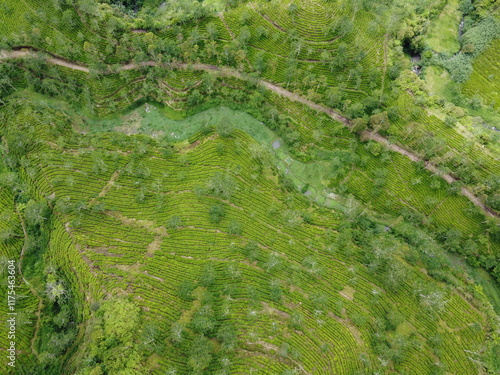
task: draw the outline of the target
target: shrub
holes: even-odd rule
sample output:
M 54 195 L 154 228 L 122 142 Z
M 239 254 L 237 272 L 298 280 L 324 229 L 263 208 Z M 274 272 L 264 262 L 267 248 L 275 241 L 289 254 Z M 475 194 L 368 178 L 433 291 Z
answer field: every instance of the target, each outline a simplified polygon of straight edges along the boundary
M 224 174 L 220 172 L 218 172 L 208 181 L 207 186 L 211 194 L 221 198 L 228 199 L 230 198 L 237 188 L 237 182 L 232 176 L 227 173 Z
M 182 225 L 182 221 L 180 217 L 181 216 L 175 215 L 168 220 L 166 226 L 170 229 L 177 229 Z
M 449 71 L 451 75 L 453 80 L 458 83 L 462 83 L 468 80 L 473 71 L 471 61 L 471 57 L 463 53 L 459 53 L 448 59 L 443 61 L 444 67 Z
M 241 235 L 242 233 L 242 225 L 238 221 L 234 220 L 229 223 L 227 230 L 229 234 L 237 235 Z
M 221 204 L 213 204 L 209 209 L 209 219 L 211 223 L 217 224 L 221 222 L 225 215 L 225 209 L 223 205 Z
M 180 285 L 178 289 L 178 297 L 186 301 L 191 301 L 193 300 L 192 293 L 194 290 L 196 286 L 189 280 L 184 280 Z
M 248 242 L 244 247 L 242 251 L 243 254 L 252 262 L 256 260 L 258 258 L 259 254 L 259 249 L 258 245 L 254 242 Z

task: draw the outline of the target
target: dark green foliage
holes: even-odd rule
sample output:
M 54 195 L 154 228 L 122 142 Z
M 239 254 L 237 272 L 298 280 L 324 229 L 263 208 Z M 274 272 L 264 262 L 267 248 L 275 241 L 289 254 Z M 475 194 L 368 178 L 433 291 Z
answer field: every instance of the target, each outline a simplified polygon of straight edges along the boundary
M 192 293 L 196 287 L 196 285 L 192 282 L 188 280 L 184 280 L 180 285 L 178 291 L 178 296 L 182 299 L 186 301 L 192 301 L 193 299 Z
M 235 350 L 237 345 L 237 335 L 235 327 L 231 323 L 227 323 L 220 326 L 217 332 L 216 338 L 220 341 L 222 345 L 222 349 L 227 352 L 231 352 Z
M 213 343 L 207 338 L 203 336 L 197 336 L 191 345 L 191 348 L 189 353 L 188 364 L 193 372 L 193 374 L 201 374 L 209 365 L 212 360 Z
M 388 66 L 387 73 L 388 77 L 392 80 L 396 80 L 399 76 L 402 68 L 398 65 L 396 64 L 389 67 Z
M 209 207 L 209 219 L 212 223 L 217 224 L 221 222 L 225 215 L 225 209 L 223 205 L 221 204 L 215 204 Z
M 227 228 L 228 233 L 230 234 L 237 235 L 241 235 L 242 233 L 243 228 L 241 223 L 235 220 L 232 220 L 229 224 Z
M 48 219 L 50 214 L 50 210 L 48 206 L 46 201 L 39 201 L 31 200 L 26 204 L 25 211 L 26 222 L 29 227 L 33 229 L 39 227 L 45 223 L 46 223 Z
M 200 285 L 204 286 L 204 287 L 208 288 L 214 284 L 216 280 L 217 273 L 215 268 L 212 264 L 208 264 L 204 266 L 202 274 L 200 280 Z
M 93 330 L 92 339 L 87 354 L 86 352 L 88 367 L 98 374 L 100 370 L 105 373 L 111 373 L 131 371 L 139 366 L 144 366 L 143 362 L 145 353 L 141 349 L 138 340 L 140 328 L 140 310 L 135 304 L 125 299 L 115 298 L 110 300 L 104 301 L 95 314 L 91 326 Z
M 443 60 L 443 64 L 450 73 L 452 77 L 452 79 L 458 83 L 462 83 L 468 80 L 473 70 L 471 63 L 471 58 L 465 54 L 459 53 L 444 61 Z
M 252 262 L 258 259 L 259 255 L 259 246 L 254 242 L 249 242 L 243 247 L 242 252 L 248 259 Z

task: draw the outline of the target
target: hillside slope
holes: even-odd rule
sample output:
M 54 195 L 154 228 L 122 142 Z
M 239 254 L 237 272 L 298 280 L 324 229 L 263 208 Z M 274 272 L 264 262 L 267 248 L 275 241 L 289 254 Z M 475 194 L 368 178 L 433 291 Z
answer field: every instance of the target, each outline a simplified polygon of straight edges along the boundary
M 14 345 L 9 338 L 7 323 L 0 329 L 0 349 L 15 347 L 15 365 L 0 361 L 0 372 L 10 374 L 395 374 L 500 374 L 500 150 L 494 130 L 481 128 L 500 119 L 493 96 L 497 83 L 489 57 L 495 54 L 494 18 L 496 2 L 479 0 L 470 5 L 452 0 L 390 3 L 315 0 L 301 1 L 147 1 L 141 2 L 8 0 L 0 5 L 0 278 L 15 276 L 17 288 L 0 282 L 0 314 L 17 313 Z M 465 33 L 454 36 L 453 23 L 464 17 Z M 467 67 L 471 68 L 468 80 L 460 80 Z

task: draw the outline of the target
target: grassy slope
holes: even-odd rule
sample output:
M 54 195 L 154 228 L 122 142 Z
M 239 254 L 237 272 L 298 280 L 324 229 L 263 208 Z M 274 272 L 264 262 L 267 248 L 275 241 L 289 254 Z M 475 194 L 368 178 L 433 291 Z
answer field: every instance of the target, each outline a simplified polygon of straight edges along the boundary
M 50 144 L 44 151 L 30 153 L 30 159 L 38 165 L 36 176 L 30 181 L 41 196 L 51 195 L 104 203 L 106 210 L 100 213 L 84 210 L 80 217 L 80 225 L 65 227 L 65 223 L 76 218 L 58 213 L 52 236 L 53 249 L 48 256 L 66 272 L 77 270 L 78 278 L 72 282 L 75 299 L 87 301 L 82 314 L 87 315 L 90 302 L 102 299 L 99 289 L 111 294 L 126 294 L 142 307 L 143 321 L 157 324 L 166 337 L 173 321 L 190 328 L 190 311 L 197 312 L 197 305 L 178 298 L 177 290 L 183 280 L 200 282 L 207 262 L 215 268 L 215 282 L 210 291 L 228 312 L 224 319 L 237 325 L 239 346 L 245 350 L 233 358 L 230 373 L 243 374 L 251 367 L 263 374 L 275 374 L 298 366 L 310 373 L 351 373 L 358 369 L 381 369 L 372 345 L 377 319 L 385 319 L 388 313 L 396 309 L 401 315 L 401 322 L 389 336 L 389 346 L 396 350 L 402 341 L 407 343 L 397 369 L 428 373 L 437 357 L 451 373 L 475 373 L 475 367 L 463 350 L 478 350 L 487 332 L 473 328 L 487 325 L 487 318 L 458 292 L 434 281 L 421 271 L 421 264 L 412 265 L 403 260 L 412 249 L 389 234 L 376 236 L 372 241 L 381 241 L 407 274 L 396 293 L 384 287 L 383 277 L 372 272 L 363 264 L 366 250 L 349 243 L 336 249 L 337 231 L 344 232 L 337 223 L 344 221 L 339 214 L 314 207 L 297 193 L 283 193 L 269 169 L 260 172 L 249 150 L 254 142 L 247 134 L 237 131 L 232 139 L 208 136 L 187 147 L 183 146 L 172 156 L 165 158 L 153 144 L 141 155 L 141 138 L 132 135 L 117 143 L 118 138 L 108 134 L 96 135 L 78 145 L 67 144 L 63 151 Z M 190 373 L 184 358 L 194 334 L 187 328 L 185 343 L 173 346 L 167 338 L 167 346 L 154 373 L 174 368 L 180 373 Z M 229 201 L 194 191 L 219 171 L 228 171 L 239 187 Z M 442 293 L 448 302 L 440 318 L 425 307 L 425 300 L 413 292 L 420 287 L 422 296 L 435 291 Z M 217 201 L 226 207 L 226 216 L 219 225 L 208 222 L 208 207 Z M 92 170 L 92 157 L 88 146 L 101 154 L 107 167 L 96 174 Z M 259 244 L 258 255 L 249 261 L 242 248 L 249 240 Z M 281 286 L 282 298 L 276 301 L 271 298 L 269 283 L 272 279 Z M 289 221 L 292 216 L 308 211 L 312 219 L 311 224 Z M 242 226 L 241 234 L 228 234 L 228 224 L 237 220 Z M 444 351 L 431 347 L 429 338 L 440 334 Z M 176 230 L 166 224 L 173 215 L 179 215 L 182 223 Z M 320 290 L 328 301 L 319 305 L 312 298 Z M 290 346 L 288 355 L 277 354 L 285 342 Z M 149 177 L 136 175 L 139 168 L 149 168 Z M 280 266 L 270 267 L 270 261 L 276 256 Z M 292 323 L 297 311 L 303 323 Z M 323 354 L 319 348 L 329 342 L 329 349 Z M 138 194 L 143 188 L 146 196 L 138 201 Z M 214 371 L 218 365 L 214 360 L 209 367 Z M 333 228 L 333 237 L 324 235 Z M 464 285 L 458 279 L 454 279 L 457 286 Z M 290 354 L 292 349 L 301 354 Z
M 405 207 L 425 214 L 437 225 L 445 228 L 458 227 L 463 233 L 478 234 L 483 231 L 473 213 L 468 211 L 469 204 L 464 197 L 450 197 L 447 189 L 447 185 L 443 182 L 432 185 L 433 180 L 440 179 L 422 171 L 409 160 L 397 154 L 387 154 L 388 159 L 382 164 L 378 156 L 366 151 L 364 147 L 357 147 L 356 152 L 361 161 L 348 163 L 343 167 L 348 169 L 340 174 L 336 181 L 341 182 L 348 187 L 349 191 L 366 204 L 370 204 L 377 211 L 396 215 Z M 280 109 L 294 120 L 306 143 L 316 145 L 330 152 L 350 152 L 350 142 L 356 139 L 351 133 L 325 116 L 316 116 L 314 112 L 301 105 L 270 95 L 269 100 L 277 104 Z M 311 183 L 322 202 L 331 191 L 328 187 L 332 182 L 334 169 L 332 162 L 328 160 L 314 163 L 319 167 L 318 173 L 311 171 L 312 164 L 305 165 L 297 161 L 293 162 L 285 154 L 280 158 L 288 161 L 288 166 L 297 185 Z M 377 172 L 386 168 L 386 177 L 377 190 L 375 183 Z M 496 253 L 496 248 L 482 249 L 491 255 Z M 400 120 L 399 125 L 403 126 L 404 122 Z M 174 125 L 172 129 L 176 129 L 179 125 Z M 314 138 L 315 131 L 319 138 Z M 198 121 L 194 118 L 188 121 Z M 452 216 L 447 213 L 454 212 Z M 420 115 L 416 119 L 424 117 Z M 146 117 L 143 123 L 148 121 Z M 308 170 L 304 170 L 306 165 Z
M 426 42 L 429 48 L 436 52 L 452 54 L 458 52 L 460 48 L 460 45 L 458 41 L 458 28 L 461 18 L 461 12 L 458 10 L 459 0 L 449 0 L 443 10 L 437 19 L 433 21 L 427 34 Z
M 470 97 L 477 95 L 481 98 L 484 104 L 493 106 L 497 111 L 500 107 L 500 98 L 499 94 L 500 82 L 499 68 L 500 46 L 500 39 L 496 39 L 492 43 L 474 62 L 473 65 L 474 70 L 468 81 L 464 84 L 463 89 L 464 93 Z
M 332 180 L 334 171 L 330 168 L 323 168 L 319 174 L 315 174 L 311 180 L 322 201 L 330 191 L 325 191 L 325 185 L 342 183 L 358 199 L 371 206 L 376 211 L 398 216 L 404 208 L 420 212 L 428 217 L 427 221 L 445 229 L 457 228 L 465 235 L 479 235 L 484 232 L 484 227 L 479 221 L 474 210 L 470 210 L 470 203 L 462 196 L 450 197 L 446 184 L 442 182 L 432 184 L 433 180 L 440 179 L 418 169 L 414 163 L 399 155 L 387 154 L 384 160 L 359 146 L 355 149 L 360 161 L 344 163 L 344 172 L 339 174 L 336 180 Z M 315 112 L 300 104 L 272 95 L 266 95 L 266 99 L 288 117 L 307 148 L 319 147 L 328 151 L 339 151 L 351 153 L 351 142 L 356 142 L 356 137 L 344 127 L 325 116 L 318 116 Z M 403 130 L 408 122 L 425 122 L 429 131 L 439 132 L 440 137 L 447 140 L 446 145 L 455 153 L 465 149 L 473 156 L 478 154 L 478 149 L 464 146 L 466 137 L 447 127 L 436 117 L 427 115 L 423 110 L 417 107 L 406 113 L 402 112 L 396 124 L 399 129 Z M 163 98 L 168 99 L 173 106 L 180 109 L 187 108 L 184 99 L 187 82 L 192 82 L 201 76 L 199 72 L 179 72 L 165 79 L 166 86 L 176 89 L 162 93 Z M 235 92 L 244 88 L 244 83 L 234 79 L 223 79 L 225 92 Z M 498 245 L 493 244 L 467 255 L 473 257 L 480 255 L 494 256 L 498 251 Z M 483 161 L 484 165 L 483 169 L 477 169 L 478 173 L 494 173 L 498 167 L 490 156 Z M 399 104 L 403 108 L 407 109 L 412 107 L 413 97 L 403 95 Z M 405 136 L 400 139 L 407 144 L 418 144 L 419 139 Z M 298 169 L 291 175 L 302 175 L 300 163 L 291 164 Z M 386 177 L 377 182 L 377 173 L 385 169 Z M 86 82 L 84 72 L 77 75 L 82 84 Z M 99 87 L 106 87 L 104 80 L 99 80 Z M 119 77 L 108 77 L 111 82 Z M 235 88 L 228 91 L 227 86 Z M 296 183 L 301 186 L 300 179 Z M 455 135 L 449 139 L 449 134 Z M 128 90 L 121 93 L 126 94 Z
M 316 364 L 318 371 L 345 371 L 365 366 L 355 354 L 344 359 L 345 353 L 370 344 L 370 334 L 373 330 L 373 318 L 393 309 L 396 301 L 405 308 L 404 315 L 409 323 L 397 329 L 405 338 L 418 331 L 417 341 L 423 343 L 426 361 L 422 361 L 420 352 L 414 351 L 403 360 L 402 368 L 412 368 L 419 362 L 419 372 L 428 373 L 436 351 L 451 373 L 474 373 L 473 364 L 465 358 L 464 350 L 476 349 L 483 339 L 483 332 L 472 332 L 471 324 L 479 320 L 484 325 L 485 318 L 460 297 L 453 297 L 442 322 L 430 322 L 408 286 L 400 294 L 383 293 L 382 305 L 372 305 L 371 288 L 381 282 L 348 254 L 337 252 L 333 257 L 324 251 L 329 248 L 320 233 L 335 220 L 317 213 L 318 226 L 301 225 L 299 230 L 292 230 L 268 214 L 268 207 L 276 205 L 281 215 L 285 208 L 274 184 L 259 176 L 260 190 L 252 192 L 254 167 L 245 148 L 253 142 L 241 133 L 237 138 L 241 154 L 232 154 L 233 141 L 214 139 L 204 142 L 179 158 L 140 161 L 154 173 L 144 180 L 120 174 L 114 185 L 102 199 L 118 216 L 84 214 L 81 227 L 73 231 L 74 241 L 84 247 L 82 259 L 63 225 L 68 218 L 61 219 L 55 228 L 53 259 L 60 262 L 72 278 L 68 264 L 77 264 L 83 285 L 74 282 L 76 294 L 83 299 L 83 290 L 95 285 L 96 290 L 88 292 L 88 298 L 98 300 L 100 287 L 119 293 L 130 293 L 144 309 L 145 318 L 160 322 L 159 316 L 186 322 L 165 300 L 173 301 L 188 311 L 193 307 L 175 295 L 181 278 L 198 281 L 204 264 L 210 258 L 218 271 L 217 284 L 218 290 L 229 283 L 242 292 L 236 302 L 231 302 L 230 319 L 242 326 L 239 338 L 250 354 L 235 359 L 234 373 L 242 372 L 250 366 L 277 373 L 296 364 L 275 354 L 285 340 L 302 351 L 301 365 L 311 372 Z M 463 198 L 449 196 L 443 185 L 434 190 L 430 188 L 432 178 L 398 155 L 392 155 L 388 166 L 358 145 L 357 152 L 364 161 L 353 168 L 343 182 L 356 197 L 377 210 L 395 214 L 401 207 L 409 206 L 427 214 L 435 222 L 450 227 L 460 227 L 464 233 L 481 233 L 482 229 Z M 302 59 L 316 59 L 322 49 L 335 50 L 338 42 L 326 43 L 311 9 L 300 9 L 300 16 L 293 19 L 283 10 L 266 10 L 275 23 L 270 23 L 253 8 L 248 8 L 252 25 L 261 24 L 280 37 L 277 41 L 251 39 L 250 60 L 254 62 L 260 49 L 265 49 L 266 57 L 277 60 L 277 68 L 265 70 L 264 77 L 281 83 L 289 46 L 275 24 L 287 30 L 295 29 L 316 52 L 308 54 L 304 47 L 298 57 Z M 97 177 L 93 175 L 90 155 L 71 155 L 69 145 L 62 161 L 54 151 L 48 161 L 41 159 L 44 176 L 36 187 L 46 194 L 53 191 L 88 201 L 101 191 L 116 169 L 124 169 L 130 162 L 125 155 L 107 159 L 108 170 Z M 237 173 L 242 190 L 235 195 L 235 207 L 228 208 L 228 216 L 219 227 L 208 224 L 206 212 L 213 198 L 197 198 L 192 190 L 196 182 L 190 176 L 202 181 L 221 168 Z M 317 114 L 285 100 L 270 98 L 289 116 L 306 139 L 314 143 L 313 130 L 329 136 L 321 139 L 329 149 L 346 151 L 353 136 L 346 131 L 329 134 L 335 124 L 319 121 Z M 114 110 L 125 107 L 136 99 L 129 82 L 141 78 L 137 72 L 129 76 L 90 81 L 95 101 L 107 107 L 106 96 L 110 95 L 118 101 Z M 352 52 L 363 46 L 372 46 L 362 66 L 383 68 L 382 36 L 369 39 L 365 30 L 355 30 L 360 39 L 348 40 Z M 182 109 L 185 83 L 201 80 L 201 73 L 181 73 L 169 79 L 165 98 Z M 320 325 L 308 297 L 317 287 L 332 295 L 328 310 L 344 320 L 329 316 L 325 325 Z M 260 228 L 264 225 L 275 227 L 266 229 L 267 242 L 254 268 L 246 263 L 238 246 L 250 239 L 261 241 Z M 151 256 L 144 250 L 152 245 L 168 218 L 179 213 L 174 206 L 183 208 L 181 228 L 160 239 L 161 247 Z M 457 136 L 440 121 L 412 113 L 396 124 L 402 127 L 407 120 L 420 121 L 430 130 L 441 131 L 444 138 L 456 140 Z M 318 250 L 317 257 L 320 265 L 328 265 L 328 275 L 313 278 L 301 264 L 310 249 Z M 157 210 L 158 196 L 148 189 L 144 203 L 137 204 L 138 183 L 148 187 L 159 178 L 163 184 L 161 195 L 166 197 L 167 207 Z M 171 348 L 162 363 L 162 368 L 177 367 L 181 373 L 188 373 L 183 352 L 184 348 Z M 289 314 L 291 301 L 304 303 L 299 309 L 305 317 L 305 331 L 301 333 L 289 327 Z M 307 173 L 314 183 L 328 183 L 329 178 L 318 177 L 329 165 L 315 172 L 295 160 L 291 165 L 300 182 Z M 276 277 L 286 289 L 284 303 L 270 302 L 267 282 L 270 277 Z M 286 267 L 275 274 L 265 271 L 265 264 L 274 248 L 284 253 Z M 356 100 L 365 97 L 369 80 L 365 78 L 358 88 L 354 82 L 347 83 L 348 97 Z M 240 16 L 246 5 L 224 16 L 230 31 L 238 35 Z M 225 234 L 230 219 L 244 220 L 242 237 Z M 436 331 L 441 332 L 446 350 L 431 349 L 425 341 Z M 374 194 L 376 171 L 382 168 L 389 168 L 384 186 Z M 312 66 L 315 74 L 326 74 L 330 85 L 336 85 L 336 78 L 316 63 L 303 63 L 302 67 Z M 292 289 L 287 273 L 293 266 L 297 267 L 301 290 Z M 356 312 L 372 312 L 371 323 L 354 327 Z M 223 258 L 233 259 L 243 276 L 230 276 Z M 226 26 L 215 17 L 221 41 L 231 39 Z M 332 353 L 320 354 L 320 344 L 328 340 L 336 342 Z M 110 234 L 123 225 L 127 230 L 119 235 L 126 243 L 110 240 Z M 411 268 L 411 277 L 433 286 L 433 281 Z M 258 303 L 254 303 L 246 285 L 254 285 L 259 292 Z M 465 137 L 461 137 L 449 149 L 462 151 Z M 255 215 L 252 220 L 244 218 L 237 206 Z M 226 155 L 217 155 L 217 143 L 225 144 Z M 401 109 L 413 106 L 412 100 L 402 100 Z M 378 363 L 375 355 L 366 349 L 367 357 L 374 363 Z M 320 9 L 320 17 L 325 16 L 323 4 L 310 3 Z M 129 218 L 150 220 L 141 224 L 130 222 Z M 308 206 L 297 197 L 297 210 Z M 101 144 L 116 150 L 104 136 Z M 82 260 L 101 269 L 92 272 Z M 254 310 L 258 311 L 256 320 L 245 314 Z M 89 82 L 85 74 L 78 77 L 82 84 Z M 151 115 L 150 120 L 158 124 L 160 117 Z M 355 290 L 353 302 L 348 298 L 352 292 L 347 285 Z M 454 312 L 472 310 L 471 316 Z M 268 309 L 262 302 L 270 304 L 278 310 Z M 307 238 L 316 238 L 317 243 L 309 244 Z M 355 277 L 348 268 L 352 265 L 357 273 Z M 114 251 L 103 252 L 103 247 L 112 247 Z M 278 325 L 278 334 L 272 323 L 274 319 Z M 168 325 L 161 330 L 168 336 Z M 181 126 L 171 122 L 164 122 L 170 126 Z M 172 277 L 171 271 L 183 276 Z M 210 254 L 204 251 L 210 243 Z M 68 257 L 64 264 L 61 253 Z M 236 241 L 236 250 L 230 247 Z M 397 251 L 406 251 L 403 245 Z

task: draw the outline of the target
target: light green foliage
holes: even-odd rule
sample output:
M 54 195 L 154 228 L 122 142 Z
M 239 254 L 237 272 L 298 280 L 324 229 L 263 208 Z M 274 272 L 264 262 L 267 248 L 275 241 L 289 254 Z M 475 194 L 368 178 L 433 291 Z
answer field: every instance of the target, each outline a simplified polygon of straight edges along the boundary
M 19 373 L 135 374 L 146 373 L 192 374 L 389 373 L 437 373 L 470 374 L 497 370 L 496 316 L 487 301 L 497 296 L 493 280 L 474 275 L 490 288 L 477 288 L 447 257 L 449 251 L 500 276 L 497 260 L 500 234 L 496 219 L 489 220 L 459 192 L 463 185 L 492 207 L 497 207 L 497 155 L 473 142 L 494 143 L 494 136 L 470 134 L 467 102 L 452 84 L 454 105 L 430 96 L 423 80 L 409 70 L 401 48 L 422 49 L 428 25 L 434 34 L 449 28 L 450 20 L 433 21 L 458 4 L 432 1 L 383 3 L 355 1 L 168 1 L 145 0 L 145 8 L 137 13 L 88 0 L 75 2 L 25 0 L 1 5 L 0 24 L 1 46 L 29 45 L 78 63 L 77 68 L 29 58 L 1 64 L 0 151 L 0 195 L 1 219 L 0 266 L 26 246 L 23 276 L 43 294 L 41 304 L 27 283 L 20 286 L 19 312 L 36 324 L 24 324 L 19 337 Z M 460 54 L 440 58 L 456 81 L 465 81 L 476 64 L 488 62 L 479 52 L 495 56 L 486 46 L 495 34 L 495 21 L 485 16 L 492 3 L 478 0 L 468 12 L 477 12 L 480 23 L 466 32 Z M 420 163 L 384 147 L 386 141 L 440 168 L 434 176 Z M 471 104 L 472 110 L 488 111 L 487 92 L 495 92 L 494 78 Z M 326 114 L 312 103 L 333 107 L 352 120 L 352 129 Z M 359 133 L 370 128 L 386 140 L 364 142 Z M 439 175 L 445 171 L 460 179 L 450 187 Z M 6 335 L 0 334 L 0 347 L 7 347 Z M 431 51 L 422 54 L 426 65 L 432 58 Z M 29 236 L 24 244 L 23 223 Z
M 90 362 L 98 363 L 84 372 L 90 374 L 100 371 L 111 373 L 115 373 L 140 374 L 139 368 L 143 359 L 138 347 L 138 335 L 140 324 L 140 315 L 139 307 L 125 299 L 119 298 L 115 298 L 103 302 L 96 312 L 91 323 L 92 331 L 90 332 L 91 342 L 88 349 L 87 357 Z
M 236 348 L 243 343 L 250 343 L 246 349 L 258 353 L 258 345 L 274 332 L 276 340 L 269 343 L 279 348 L 290 341 L 284 359 L 295 361 L 308 370 L 317 365 L 354 369 L 361 367 L 356 339 L 342 322 L 329 318 L 328 312 L 350 319 L 360 332 L 360 338 L 365 346 L 371 342 L 370 323 L 374 317 L 361 313 L 375 302 L 390 312 L 396 299 L 399 306 L 408 306 L 403 320 L 413 322 L 424 339 L 434 332 L 432 319 L 419 316 L 425 311 L 448 311 L 452 303 L 442 289 L 423 291 L 413 298 L 414 280 L 430 280 L 403 260 L 407 245 L 390 240 L 371 243 L 377 232 L 362 214 L 362 209 L 351 214 L 355 230 L 340 228 L 336 223 L 349 220 L 337 214 L 314 207 L 297 191 L 285 194 L 275 180 L 271 169 L 254 176 L 259 163 L 253 156 L 254 140 L 236 129 L 232 137 L 224 139 L 224 154 L 216 153 L 218 139 L 210 139 L 213 135 L 200 136 L 196 145 L 165 157 L 157 143 L 152 142 L 144 154 L 141 150 L 142 136 L 130 136 L 130 145 L 113 143 L 109 134 L 92 134 L 93 148 L 105 143 L 109 151 L 100 150 L 109 169 L 96 177 L 92 172 L 92 156 L 75 152 L 60 160 L 55 153 L 40 160 L 41 170 L 53 179 L 60 173 L 72 175 L 86 184 L 44 184 L 44 179 L 35 179 L 46 196 L 55 188 L 56 196 L 70 196 L 56 205 L 57 217 L 80 217 L 80 227 L 69 227 L 75 239 L 85 246 L 84 254 L 92 265 L 99 265 L 99 279 L 92 279 L 90 268 L 78 255 L 74 258 L 84 262 L 78 268 L 86 285 L 103 285 L 110 290 L 121 291 L 142 298 L 111 298 L 89 313 L 88 342 L 84 346 L 83 372 L 137 371 L 138 367 L 154 366 L 154 355 L 160 356 L 159 369 L 175 368 L 186 373 L 202 372 L 210 366 L 230 373 L 238 370 L 241 359 Z M 392 366 L 403 370 L 415 351 L 405 335 L 394 337 L 388 334 Z M 106 208 L 102 211 L 87 209 L 88 203 L 77 211 L 61 209 L 79 199 L 89 202 L 102 191 L 114 174 L 116 180 L 99 200 Z M 328 355 L 316 357 L 325 342 L 335 343 L 331 350 L 345 358 L 341 365 L 330 361 Z M 381 187 L 391 183 L 392 171 L 371 167 Z M 284 370 L 276 352 L 266 362 L 272 372 Z M 473 369 L 465 359 L 455 363 L 442 359 L 459 371 Z M 485 322 L 485 318 L 475 314 L 455 324 L 465 328 L 471 320 Z M 347 152 L 336 152 L 335 157 L 347 164 L 354 155 Z M 54 317 L 54 324 L 64 324 L 68 314 L 61 310 Z M 165 206 L 158 211 L 153 196 L 165 194 Z M 68 235 L 60 222 L 54 242 Z M 144 204 L 135 203 L 135 195 L 144 188 Z M 149 170 L 150 174 L 135 174 L 138 165 Z M 54 336 L 50 342 L 64 344 L 65 337 Z M 133 154 L 114 153 L 118 146 L 122 150 L 134 149 Z M 166 346 L 150 346 L 167 336 Z M 157 333 L 144 326 L 147 321 L 158 327 Z M 365 263 L 362 254 L 375 254 L 375 258 Z M 220 206 L 224 213 L 219 224 L 212 221 L 220 214 Z M 479 331 L 471 342 L 484 340 Z M 75 298 L 83 299 L 82 291 L 75 289 Z M 429 358 L 430 352 L 423 338 L 423 349 Z M 401 324 L 397 318 L 390 318 L 394 327 Z M 195 194 L 195 187 L 201 185 L 203 194 Z M 442 299 L 434 299 L 432 292 L 441 293 Z M 73 274 L 70 285 L 79 285 Z M 375 364 L 376 354 L 367 354 Z M 406 232 L 400 238 L 414 238 Z M 95 300 L 102 300 L 94 290 Z M 59 285 L 56 277 L 50 284 Z M 422 367 L 428 369 L 431 364 L 426 362 Z M 463 353 L 457 345 L 455 353 Z M 422 250 L 431 246 L 422 243 Z M 312 337 L 321 337 L 316 344 Z M 229 198 L 229 203 L 219 202 Z
M 440 53 L 447 53 L 451 54 L 459 51 L 460 47 L 458 39 L 458 28 L 461 21 L 461 12 L 460 5 L 466 2 L 459 0 L 452 0 L 447 2 L 443 10 L 439 15 L 437 19 L 433 21 L 428 31 L 426 41 L 425 43 L 434 51 Z
M 237 188 L 237 182 L 233 177 L 228 174 L 224 174 L 220 172 L 216 172 L 210 179 L 207 184 L 208 189 L 210 194 L 225 199 L 230 199 L 235 192 Z
M 468 81 L 464 84 L 463 89 L 465 93 L 471 97 L 477 95 L 482 99 L 485 104 L 491 104 L 496 108 L 500 108 L 500 98 L 498 95 L 499 76 L 498 71 L 498 63 L 497 65 L 500 39 L 495 39 L 486 50 L 477 57 L 473 64 L 474 69 Z

